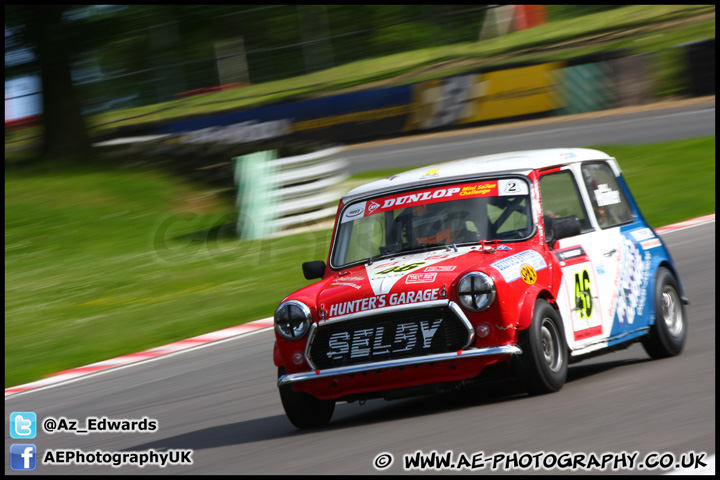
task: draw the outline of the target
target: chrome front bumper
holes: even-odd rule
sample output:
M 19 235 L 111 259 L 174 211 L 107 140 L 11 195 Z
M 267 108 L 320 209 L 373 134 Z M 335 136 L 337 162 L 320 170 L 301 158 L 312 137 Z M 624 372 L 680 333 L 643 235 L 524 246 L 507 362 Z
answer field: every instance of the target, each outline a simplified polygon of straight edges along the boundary
M 357 365 L 283 375 L 278 380 L 278 386 L 287 385 L 309 380 L 314 380 L 342 375 L 366 372 L 382 369 L 417 365 L 435 362 L 477 357 L 497 355 L 522 354 L 522 350 L 518 346 L 510 345 L 503 346 L 480 348 L 476 348 L 454 352 L 430 355 L 426 356 L 391 360 Z

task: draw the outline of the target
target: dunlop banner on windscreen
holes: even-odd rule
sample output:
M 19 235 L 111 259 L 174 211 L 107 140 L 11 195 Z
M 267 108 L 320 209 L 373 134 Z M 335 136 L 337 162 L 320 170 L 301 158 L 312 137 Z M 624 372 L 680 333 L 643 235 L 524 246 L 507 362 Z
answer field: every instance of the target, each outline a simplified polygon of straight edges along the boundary
M 403 130 L 408 131 L 429 129 L 452 125 L 464 124 L 552 111 L 563 106 L 558 104 L 558 87 L 556 83 L 558 70 L 564 68 L 564 62 L 554 62 L 539 65 L 496 71 L 487 73 L 463 75 L 423 82 L 413 85 L 413 101 L 415 107 Z

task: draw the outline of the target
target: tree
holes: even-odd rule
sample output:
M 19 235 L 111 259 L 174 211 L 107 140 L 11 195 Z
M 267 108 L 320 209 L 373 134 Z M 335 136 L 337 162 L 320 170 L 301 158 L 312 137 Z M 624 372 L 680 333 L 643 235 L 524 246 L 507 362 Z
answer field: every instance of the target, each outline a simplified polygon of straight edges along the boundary
M 75 39 L 72 22 L 67 19 L 66 14 L 72 7 L 63 5 L 12 5 L 6 7 L 6 26 L 14 27 L 16 32 L 32 50 L 40 72 L 43 95 L 43 111 L 44 137 L 41 153 L 42 157 L 73 156 L 84 156 L 89 154 L 91 147 L 82 113 L 81 104 L 71 76 L 71 65 L 73 46 Z

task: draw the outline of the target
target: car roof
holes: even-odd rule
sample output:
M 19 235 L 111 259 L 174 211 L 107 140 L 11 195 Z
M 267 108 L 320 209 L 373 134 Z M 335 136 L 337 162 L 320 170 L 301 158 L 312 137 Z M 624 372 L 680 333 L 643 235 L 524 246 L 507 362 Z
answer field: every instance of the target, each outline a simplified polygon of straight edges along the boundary
M 345 204 L 359 198 L 380 193 L 404 189 L 413 186 L 420 186 L 424 183 L 433 183 L 457 180 L 480 175 L 509 174 L 527 175 L 529 171 L 593 160 L 615 160 L 607 154 L 597 150 L 581 148 L 554 148 L 511 152 L 473 157 L 418 168 L 359 186 L 348 192 L 342 199 Z

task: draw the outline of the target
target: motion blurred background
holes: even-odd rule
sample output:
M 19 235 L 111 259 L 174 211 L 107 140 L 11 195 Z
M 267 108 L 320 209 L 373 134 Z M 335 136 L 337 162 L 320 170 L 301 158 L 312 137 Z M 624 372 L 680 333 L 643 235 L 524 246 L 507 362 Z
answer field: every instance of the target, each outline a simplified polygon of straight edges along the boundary
M 478 41 L 490 7 L 459 5 L 297 5 L 239 6 L 165 5 L 161 6 L 58 6 L 52 18 L 31 7 L 6 6 L 6 84 L 12 82 L 12 117 L 17 119 L 23 112 L 20 99 L 40 95 L 37 59 L 31 46 L 34 27 L 46 32 L 53 42 L 64 42 L 71 55 L 73 81 L 83 93 L 83 110 L 89 113 L 169 101 L 179 96 L 230 83 L 255 84 L 294 77 L 360 60 L 416 50 Z M 528 24 L 567 19 L 618 8 L 614 6 L 558 6 L 531 12 L 533 17 Z M 27 111 L 39 114 L 41 101 L 37 97 L 21 103 L 34 104 Z M 63 26 L 67 27 L 60 38 L 48 33 Z
M 5 5 L 6 144 L 17 145 L 37 131 L 8 137 L 8 133 L 30 126 L 45 125 L 45 141 L 65 145 L 84 142 L 83 125 L 93 135 L 123 125 L 298 99 L 344 89 L 398 85 L 501 66 L 512 62 L 565 60 L 610 51 L 617 57 L 648 54 L 653 83 L 643 103 L 663 97 L 692 95 L 686 55 L 677 46 L 713 38 L 708 57 L 714 59 L 714 6 L 681 5 L 677 6 L 565 5 L 535 6 L 401 5 L 327 5 L 211 6 L 199 5 L 25 6 Z M 714 86 L 714 62 L 703 66 L 708 75 L 706 82 Z M 202 95 L 204 100 L 188 102 L 187 98 Z
M 69 6 L 5 5 L 5 256 L 6 262 L 5 387 L 68 369 L 271 315 L 280 298 L 304 284 L 299 263 L 326 257 L 328 229 L 267 240 L 237 240 L 237 175 L 230 158 L 260 150 L 297 154 L 334 144 L 549 116 L 715 95 L 715 5 L 255 5 L 101 5 Z M 699 141 L 632 150 L 621 165 L 651 224 L 657 226 L 714 212 L 714 136 Z M 659 184 L 685 197 L 657 195 Z M 652 179 L 642 166 L 650 157 L 654 163 Z M 359 182 L 373 178 L 371 174 L 343 180 Z M 684 165 L 676 165 L 681 150 Z M 612 149 L 620 159 L 624 150 Z

